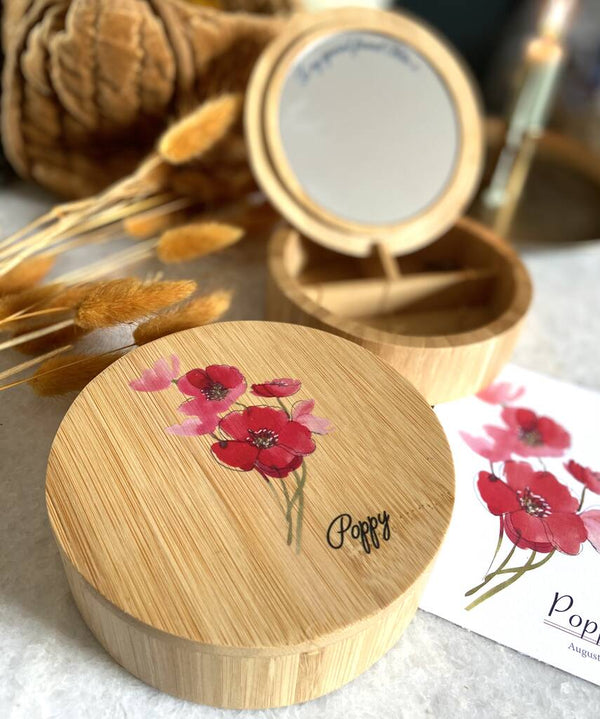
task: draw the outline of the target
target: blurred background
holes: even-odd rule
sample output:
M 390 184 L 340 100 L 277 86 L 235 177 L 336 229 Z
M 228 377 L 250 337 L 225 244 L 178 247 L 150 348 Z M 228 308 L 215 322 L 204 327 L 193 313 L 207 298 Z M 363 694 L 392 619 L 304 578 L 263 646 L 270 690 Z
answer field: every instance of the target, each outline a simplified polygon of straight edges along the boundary
M 480 195 L 470 212 L 509 238 L 538 245 L 587 240 L 600 236 L 600 1 L 591 0 L 396 0 L 391 6 L 378 0 L 369 0 L 356 4 L 410 12 L 433 26 L 457 48 L 477 81 L 488 121 L 488 158 Z M 40 141 L 40 134 L 52 127 L 53 117 L 48 108 L 53 89 L 44 87 L 40 63 L 48 60 L 17 48 L 23 24 L 29 22 L 27 38 L 33 38 L 37 30 L 26 14 L 26 2 L 4 3 L 4 41 L 10 66 L 13 56 L 23 61 L 23 89 L 13 67 L 4 68 L 3 92 L 12 94 L 4 103 L 2 136 L 10 164 L 0 155 L 0 175 L 6 183 L 13 175 L 11 165 L 22 176 L 32 176 L 38 183 L 67 196 L 75 194 L 87 195 L 131 171 L 155 141 L 171 111 L 182 114 L 182 108 L 166 105 L 137 116 L 133 125 L 126 117 L 131 108 L 111 109 L 117 121 L 116 133 L 108 123 L 87 118 L 71 132 L 73 107 L 66 106 L 65 118 L 60 118 L 62 140 Z M 521 93 L 541 96 L 547 107 L 532 138 L 513 137 L 511 153 L 505 151 L 501 176 L 495 176 L 495 199 L 483 196 L 507 143 L 507 131 Z M 561 56 L 555 68 L 548 68 L 544 78 L 533 78 L 534 89 L 525 86 L 531 40 L 543 33 L 544 19 L 556 12 L 560 15 L 555 40 Z M 178 0 L 196 9 L 206 5 L 227 11 L 248 10 L 261 17 L 288 12 L 299 6 L 295 0 Z M 34 172 L 31 161 L 21 159 L 30 146 L 49 145 L 52 157 L 43 149 L 42 163 L 51 164 Z M 347 0 L 306 0 L 302 5 L 311 9 L 348 5 Z M 33 132 L 26 131 L 29 107 L 39 120 Z M 24 113 L 12 115 L 12 107 L 25 97 Z M 498 207 L 511 194 L 510 205 L 498 219 Z M 50 22 L 43 29 L 41 19 L 38 35 L 55 31 Z M 65 10 L 58 10 L 53 23 L 60 25 Z M 27 98 L 38 90 L 43 100 Z M 558 211 L 557 204 L 570 209 L 569 213 Z M 56 148 L 66 155 L 57 159 Z M 249 68 L 262 40 L 250 58 Z M 42 116 L 48 110 L 49 125 Z M 87 61 L 82 47 L 82 66 Z M 92 168 L 84 172 L 83 161 Z M 229 62 L 242 62 L 234 55 Z M 115 67 L 120 69 L 118 56 Z

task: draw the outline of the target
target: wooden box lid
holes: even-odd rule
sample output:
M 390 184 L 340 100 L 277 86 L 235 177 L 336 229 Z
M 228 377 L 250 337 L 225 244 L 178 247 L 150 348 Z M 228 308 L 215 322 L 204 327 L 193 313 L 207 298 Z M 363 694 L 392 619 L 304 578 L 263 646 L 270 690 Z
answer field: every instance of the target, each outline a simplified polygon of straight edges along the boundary
M 382 618 L 411 618 L 417 598 L 404 602 L 425 575 L 445 535 L 453 503 L 453 465 L 447 441 L 432 410 L 414 388 L 385 363 L 358 346 L 330 334 L 296 326 L 262 322 L 230 322 L 174 334 L 133 351 L 107 369 L 78 396 L 61 424 L 49 458 L 46 493 L 50 519 L 79 608 L 95 634 L 120 663 L 151 684 L 188 698 L 224 706 L 269 706 L 305 699 L 336 687 L 372 663 L 395 635 L 394 623 L 382 629 Z M 207 662 L 305 657 L 302 671 L 295 664 L 286 680 L 269 670 L 229 675 L 221 664 L 218 675 L 189 669 L 201 654 Z M 346 669 L 305 659 L 356 636 L 356 656 Z M 191 651 L 189 661 L 160 661 L 151 642 L 182 637 L 177 652 Z M 374 626 L 390 635 L 367 653 L 357 639 Z

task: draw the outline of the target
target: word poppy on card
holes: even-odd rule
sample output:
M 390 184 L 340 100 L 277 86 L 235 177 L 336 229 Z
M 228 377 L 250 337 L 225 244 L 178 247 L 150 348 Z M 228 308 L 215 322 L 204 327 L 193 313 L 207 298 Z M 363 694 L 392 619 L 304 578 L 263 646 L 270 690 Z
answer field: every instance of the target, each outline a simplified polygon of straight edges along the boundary
M 278 378 L 259 384 L 253 384 L 251 390 L 254 395 L 262 397 L 286 397 L 294 394 L 299 391 L 301 384 L 300 380 L 288 378 Z

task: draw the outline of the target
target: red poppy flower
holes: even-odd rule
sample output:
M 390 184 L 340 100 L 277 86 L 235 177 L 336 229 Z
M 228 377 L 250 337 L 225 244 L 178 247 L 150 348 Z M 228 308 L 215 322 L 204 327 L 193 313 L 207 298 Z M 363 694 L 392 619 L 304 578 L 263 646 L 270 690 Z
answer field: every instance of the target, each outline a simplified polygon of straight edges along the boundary
M 301 388 L 301 381 L 296 379 L 286 378 L 278 378 L 261 384 L 253 384 L 251 388 L 253 394 L 262 397 L 286 397 L 294 394 Z
M 284 477 L 301 465 L 304 456 L 312 453 L 316 446 L 308 429 L 297 422 L 290 420 L 285 411 L 268 407 L 253 407 L 241 411 L 231 412 L 220 421 L 219 426 L 222 431 L 234 439 L 220 441 L 212 445 L 211 450 L 221 462 L 244 471 L 256 469 L 264 475 L 275 477 Z
M 523 457 L 560 457 L 570 445 L 570 435 L 564 428 L 548 417 L 541 417 L 531 410 L 522 408 L 505 407 L 501 415 L 508 428 L 501 428 L 487 425 L 484 429 L 496 444 L 510 446 L 513 453 Z
M 478 489 L 490 512 L 501 517 L 506 534 L 517 547 L 531 549 L 537 552 L 547 553 L 554 549 L 573 555 L 578 553 L 582 544 L 587 538 L 587 531 L 581 517 L 577 513 L 579 502 L 550 472 L 535 471 L 528 463 L 510 461 L 505 464 L 506 482 L 486 471 L 479 472 Z
M 194 369 L 188 372 L 177 381 L 177 387 L 184 394 L 195 398 L 184 403 L 179 408 L 184 414 L 195 416 L 217 415 L 227 410 L 246 391 L 246 384 L 243 376 L 237 368 L 223 365 L 212 365 L 202 369 Z
M 600 473 L 592 470 L 579 464 L 573 460 L 571 460 L 564 464 L 565 468 L 572 476 L 583 484 L 594 493 L 600 494 Z

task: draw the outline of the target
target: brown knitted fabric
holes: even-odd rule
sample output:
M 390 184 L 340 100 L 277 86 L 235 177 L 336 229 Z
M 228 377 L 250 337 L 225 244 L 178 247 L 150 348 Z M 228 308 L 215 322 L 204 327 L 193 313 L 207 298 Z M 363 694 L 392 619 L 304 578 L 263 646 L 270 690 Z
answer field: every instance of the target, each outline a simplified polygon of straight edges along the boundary
M 11 0 L 5 3 L 3 37 L 5 52 L 2 101 L 2 140 L 7 158 L 22 177 L 30 178 L 64 196 L 77 197 L 92 194 L 132 171 L 153 146 L 157 137 L 173 119 L 182 116 L 208 97 L 228 90 L 243 91 L 257 56 L 282 25 L 283 20 L 273 17 L 209 9 L 181 0 Z M 287 0 L 226 0 L 232 8 L 244 6 L 267 12 L 287 8 Z

